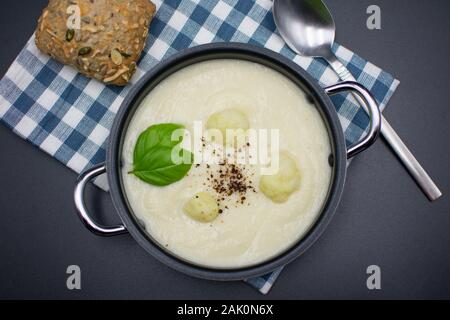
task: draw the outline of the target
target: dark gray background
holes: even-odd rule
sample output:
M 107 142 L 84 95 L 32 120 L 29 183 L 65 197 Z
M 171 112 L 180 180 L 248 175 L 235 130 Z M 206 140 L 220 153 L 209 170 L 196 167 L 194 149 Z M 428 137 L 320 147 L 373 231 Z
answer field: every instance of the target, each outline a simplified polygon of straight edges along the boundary
M 382 140 L 356 159 L 350 168 L 345 194 L 335 218 L 321 239 L 304 255 L 285 269 L 270 294 L 264 297 L 245 283 L 220 283 L 194 279 L 169 269 L 147 254 L 128 235 L 111 238 L 99 238 L 89 233 L 76 217 L 72 202 L 72 192 L 77 175 L 58 162 L 21 139 L 4 126 L 0 128 L 0 298 L 173 298 L 182 299 L 213 298 L 228 299 L 361 298 L 450 298 L 450 199 L 450 155 L 449 58 L 450 2 L 445 0 L 327 0 L 339 28 L 337 40 L 396 76 L 402 81 L 385 114 L 444 192 L 444 198 L 430 204 Z M 0 74 L 4 74 L 33 31 L 38 18 L 47 0 L 2 1 L 0 13 Z M 92 187 L 89 191 L 89 202 L 101 219 L 114 220 L 114 211 L 107 194 Z M 365 26 L 367 6 L 378 3 L 382 9 L 382 31 L 369 31 Z M 366 287 L 366 267 L 373 263 L 382 268 L 382 291 L 369 291 Z M 66 267 L 72 264 L 80 265 L 82 272 L 82 291 L 66 290 Z

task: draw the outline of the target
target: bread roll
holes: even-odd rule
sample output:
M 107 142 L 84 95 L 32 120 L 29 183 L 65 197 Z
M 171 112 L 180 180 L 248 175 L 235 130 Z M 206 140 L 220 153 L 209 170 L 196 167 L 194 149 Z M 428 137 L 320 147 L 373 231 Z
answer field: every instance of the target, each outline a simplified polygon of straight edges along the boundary
M 148 33 L 148 26 L 155 12 L 155 5 L 148 0 L 50 0 L 48 5 L 39 19 L 35 39 L 37 47 L 42 51 L 62 63 L 73 66 L 86 76 L 95 78 L 108 84 L 123 86 L 127 84 L 136 69 L 136 63 L 140 56 L 145 45 Z

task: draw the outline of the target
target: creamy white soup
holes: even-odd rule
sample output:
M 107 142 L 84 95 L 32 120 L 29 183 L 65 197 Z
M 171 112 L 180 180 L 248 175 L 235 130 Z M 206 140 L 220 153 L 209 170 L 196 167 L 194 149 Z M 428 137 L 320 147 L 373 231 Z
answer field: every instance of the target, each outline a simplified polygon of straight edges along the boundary
M 328 193 L 332 172 L 328 159 L 331 153 L 331 147 L 325 124 L 315 106 L 309 103 L 303 91 L 286 77 L 270 68 L 252 62 L 224 59 L 197 63 L 172 74 L 149 93 L 133 116 L 126 133 L 123 149 L 123 178 L 124 192 L 135 215 L 145 226 L 146 231 L 165 248 L 174 254 L 195 264 L 218 268 L 235 268 L 253 265 L 267 260 L 281 253 L 300 240 L 312 226 L 320 214 Z M 233 165 L 223 162 L 215 164 L 193 164 L 187 175 L 180 180 L 164 187 L 149 184 L 129 173 L 133 167 L 133 153 L 139 135 L 151 125 L 166 123 L 182 124 L 189 132 L 193 131 L 195 121 L 201 121 L 206 131 L 207 126 L 227 127 L 237 123 L 245 129 L 279 129 L 280 170 L 284 175 L 266 175 L 260 169 L 268 165 L 259 163 Z M 223 145 L 203 138 L 201 144 L 212 154 Z M 235 147 L 244 150 L 249 144 Z

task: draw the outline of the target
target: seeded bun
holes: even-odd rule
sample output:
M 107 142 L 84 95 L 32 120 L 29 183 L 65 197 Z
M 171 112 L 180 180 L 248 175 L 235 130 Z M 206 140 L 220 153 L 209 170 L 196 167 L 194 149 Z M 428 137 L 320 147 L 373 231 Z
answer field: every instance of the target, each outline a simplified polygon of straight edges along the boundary
M 48 5 L 39 19 L 35 39 L 37 47 L 43 52 L 64 64 L 73 66 L 86 76 L 97 79 L 108 84 L 123 86 L 127 84 L 136 70 L 136 64 L 145 45 L 148 34 L 149 24 L 155 13 L 155 5 L 148 0 L 50 0 Z M 77 25 L 76 12 L 80 12 Z

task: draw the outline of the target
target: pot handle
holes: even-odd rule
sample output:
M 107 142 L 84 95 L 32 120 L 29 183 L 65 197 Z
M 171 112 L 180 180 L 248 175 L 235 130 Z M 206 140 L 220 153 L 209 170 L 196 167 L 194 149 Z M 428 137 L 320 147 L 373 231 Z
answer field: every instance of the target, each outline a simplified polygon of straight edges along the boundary
M 84 194 L 87 183 L 96 177 L 106 172 L 106 166 L 104 163 L 93 167 L 88 170 L 84 171 L 79 177 L 74 191 L 74 200 L 78 216 L 86 227 L 89 230 L 95 234 L 101 236 L 113 236 L 122 234 L 127 233 L 126 227 L 123 225 L 112 226 L 108 227 L 100 225 L 93 220 L 89 214 L 86 207 L 84 199 Z
M 332 95 L 344 91 L 352 91 L 364 100 L 366 105 L 363 105 L 363 108 L 369 113 L 370 119 L 370 126 L 369 131 L 366 136 L 347 150 L 347 158 L 349 159 L 353 157 L 363 151 L 369 147 L 375 142 L 379 135 L 381 128 L 381 113 L 379 109 L 376 101 L 372 95 L 365 87 L 360 84 L 356 82 L 350 81 L 345 81 L 329 86 L 324 89 L 327 94 Z

